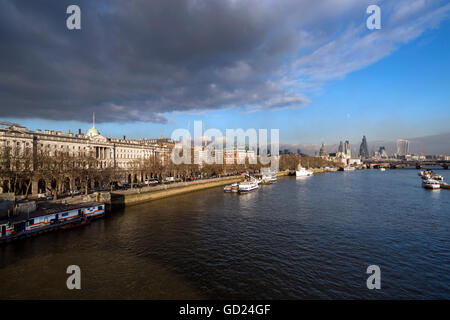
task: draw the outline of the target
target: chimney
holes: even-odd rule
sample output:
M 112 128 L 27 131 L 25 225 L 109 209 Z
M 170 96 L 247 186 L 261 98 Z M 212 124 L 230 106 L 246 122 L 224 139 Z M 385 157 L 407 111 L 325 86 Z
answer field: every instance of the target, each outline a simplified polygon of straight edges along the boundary
M 124 140 L 126 140 L 126 136 L 124 134 L 123 139 Z
M 78 135 L 79 133 L 81 136 L 82 133 L 80 128 L 78 131 Z

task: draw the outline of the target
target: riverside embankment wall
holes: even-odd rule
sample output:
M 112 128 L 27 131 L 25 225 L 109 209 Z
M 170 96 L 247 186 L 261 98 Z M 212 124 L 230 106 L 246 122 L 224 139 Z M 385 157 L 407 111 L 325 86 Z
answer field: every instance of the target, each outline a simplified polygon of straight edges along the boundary
M 124 191 L 102 192 L 91 194 L 87 196 L 78 196 L 71 198 L 67 198 L 57 201 L 64 203 L 77 203 L 87 201 L 95 201 L 107 204 L 107 210 L 111 209 L 132 205 L 183 194 L 211 188 L 218 187 L 245 180 L 243 176 L 233 176 L 231 177 L 224 177 L 212 179 L 200 180 L 189 182 L 180 182 L 176 183 L 132 189 Z M 277 176 L 285 176 L 293 173 L 291 172 L 285 171 L 277 172 Z
M 145 188 L 114 192 L 111 193 L 111 198 L 110 203 L 112 208 L 137 204 L 149 201 L 187 193 L 221 186 L 237 182 L 242 181 L 244 177 L 238 176 L 240 177 L 233 176 L 235 177 L 225 177 L 205 180 L 201 180 L 190 182 L 182 182 L 171 184 Z

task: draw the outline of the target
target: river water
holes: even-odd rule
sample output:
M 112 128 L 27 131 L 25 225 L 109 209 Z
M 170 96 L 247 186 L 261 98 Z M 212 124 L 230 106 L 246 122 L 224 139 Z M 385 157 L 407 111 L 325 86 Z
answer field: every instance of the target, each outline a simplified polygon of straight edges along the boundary
M 220 299 L 224 298 L 261 299 L 327 299 L 450 298 L 450 190 L 429 191 L 421 188 L 416 169 L 382 171 L 374 170 L 330 173 L 304 178 L 287 177 L 250 194 L 224 194 L 221 188 L 212 189 L 146 203 L 110 213 L 107 217 L 82 228 L 45 234 L 37 237 L 0 246 L 0 298 L 29 299 L 42 298 L 67 299 Z M 66 267 L 77 264 L 81 269 L 81 290 L 67 290 L 66 285 Z M 378 265 L 381 270 L 381 290 L 368 290 L 366 269 L 369 265 Z M 450 171 L 438 171 L 450 181 Z

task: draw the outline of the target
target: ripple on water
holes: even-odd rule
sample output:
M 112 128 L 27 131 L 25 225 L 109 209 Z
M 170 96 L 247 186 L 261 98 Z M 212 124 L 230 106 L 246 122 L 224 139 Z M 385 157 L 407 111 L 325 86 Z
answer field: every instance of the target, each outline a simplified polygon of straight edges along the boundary
M 313 298 L 333 299 L 374 298 L 450 298 L 449 282 L 450 258 L 450 191 L 441 190 L 439 194 L 422 189 L 415 170 L 401 170 L 382 172 L 374 170 L 319 175 L 304 179 L 287 178 L 247 195 L 226 194 L 219 188 L 151 202 L 123 209 L 82 229 L 50 234 L 0 247 L 0 277 L 5 280 L 0 291 L 0 298 L 153 298 L 182 299 L 213 298 L 290 299 Z M 70 264 L 81 265 L 85 287 L 80 294 L 65 290 L 65 267 Z M 380 265 L 382 272 L 382 290 L 375 292 L 366 289 L 366 267 L 372 264 Z M 450 172 L 442 172 L 449 180 Z

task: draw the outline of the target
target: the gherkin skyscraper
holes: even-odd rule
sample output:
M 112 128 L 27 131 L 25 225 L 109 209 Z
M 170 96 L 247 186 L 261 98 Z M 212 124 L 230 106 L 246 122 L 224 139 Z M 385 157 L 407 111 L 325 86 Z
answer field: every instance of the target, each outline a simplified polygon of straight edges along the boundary
M 365 159 L 369 158 L 369 155 L 367 141 L 365 136 L 363 136 L 362 142 L 360 146 L 360 149 L 359 154 L 361 158 L 365 158 Z

